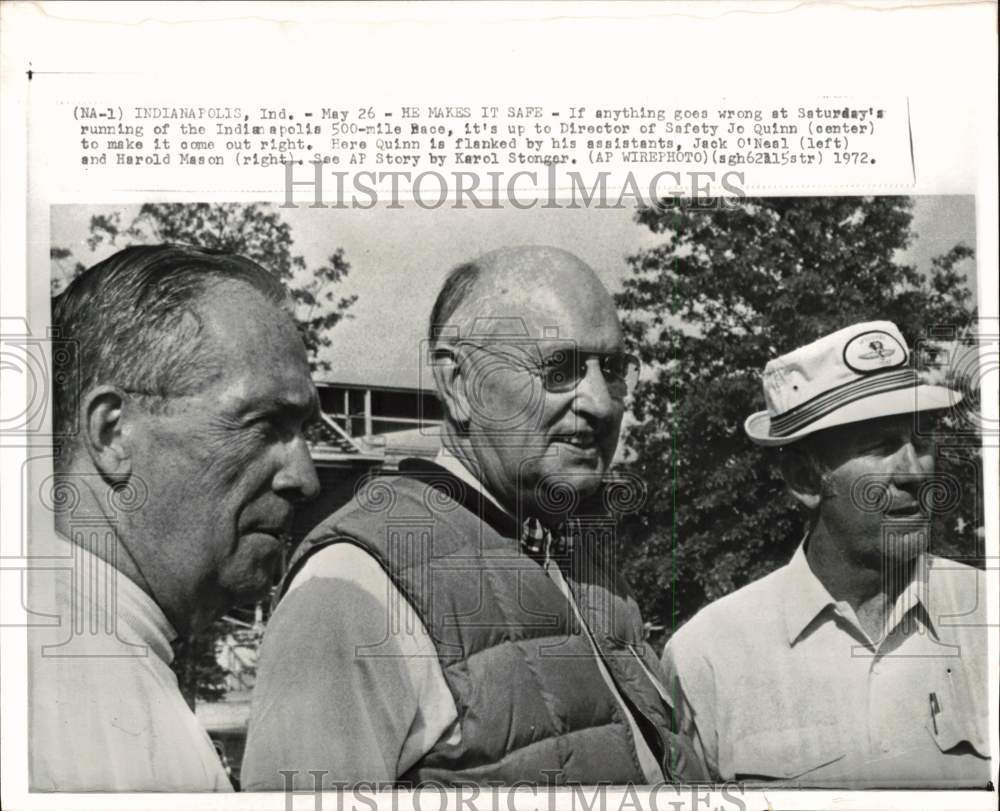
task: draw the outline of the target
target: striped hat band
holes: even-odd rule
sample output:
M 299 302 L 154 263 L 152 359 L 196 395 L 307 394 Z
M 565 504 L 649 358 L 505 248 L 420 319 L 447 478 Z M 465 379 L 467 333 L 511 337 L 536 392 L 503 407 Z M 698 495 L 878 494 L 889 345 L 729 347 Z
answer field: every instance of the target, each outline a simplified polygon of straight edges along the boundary
M 834 411 L 858 400 L 886 392 L 917 387 L 920 381 L 916 370 L 905 368 L 874 374 L 851 381 L 824 393 L 793 408 L 779 416 L 772 416 L 770 422 L 770 434 L 774 437 L 783 437 L 791 435 Z

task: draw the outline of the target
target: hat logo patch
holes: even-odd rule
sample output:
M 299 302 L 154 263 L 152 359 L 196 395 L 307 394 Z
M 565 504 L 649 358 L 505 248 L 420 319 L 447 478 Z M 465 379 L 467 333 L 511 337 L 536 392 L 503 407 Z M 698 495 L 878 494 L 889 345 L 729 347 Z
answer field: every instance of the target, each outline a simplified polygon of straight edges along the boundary
M 886 349 L 882 341 L 876 340 L 867 342 L 872 351 L 859 355 L 858 358 L 866 360 L 884 360 L 890 357 L 894 354 L 896 350 L 891 348 Z
M 906 350 L 895 337 L 885 331 L 869 331 L 856 336 L 846 344 L 843 355 L 845 364 L 854 371 L 860 373 L 869 373 L 903 366 L 907 360 Z

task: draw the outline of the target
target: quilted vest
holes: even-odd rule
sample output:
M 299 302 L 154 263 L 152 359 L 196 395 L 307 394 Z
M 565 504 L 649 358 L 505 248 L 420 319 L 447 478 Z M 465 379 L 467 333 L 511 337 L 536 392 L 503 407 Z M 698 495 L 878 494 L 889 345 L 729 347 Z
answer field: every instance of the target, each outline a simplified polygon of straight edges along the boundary
M 413 785 L 429 781 L 445 785 L 508 785 L 521 781 L 544 786 L 644 783 L 630 727 L 598 668 L 591 643 L 558 586 L 546 574 L 541 561 L 521 551 L 517 522 L 439 466 L 411 459 L 401 465 L 401 474 L 375 477 L 348 504 L 314 529 L 296 552 L 285 580 L 286 587 L 310 555 L 334 542 L 355 543 L 375 558 L 418 614 L 432 638 L 445 679 L 455 701 L 461 732 L 459 744 L 440 742 L 398 782 Z M 581 518 L 571 551 L 556 560 L 613 678 L 659 763 L 670 764 L 676 756 L 671 707 L 665 703 L 658 660 L 644 641 L 639 609 L 615 571 L 613 527 L 607 517 Z

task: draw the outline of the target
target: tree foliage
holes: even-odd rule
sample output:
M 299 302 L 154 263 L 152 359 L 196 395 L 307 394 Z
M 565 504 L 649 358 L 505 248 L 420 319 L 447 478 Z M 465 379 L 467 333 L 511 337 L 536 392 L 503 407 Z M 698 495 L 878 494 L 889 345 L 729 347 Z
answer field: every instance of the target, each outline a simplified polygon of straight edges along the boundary
M 248 257 L 273 273 L 283 282 L 294 304 L 296 317 L 314 369 L 328 369 L 330 365 L 319 357 L 321 350 L 330 345 L 329 330 L 346 316 L 357 296 L 336 297 L 335 286 L 349 274 L 350 266 L 341 248 L 336 248 L 320 266 L 307 268 L 304 258 L 293 251 L 294 241 L 290 225 L 268 204 L 157 203 L 143 205 L 131 220 L 124 222 L 120 212 L 92 216 L 87 244 L 92 252 L 102 245 L 121 247 L 137 244 L 179 243 L 239 254 Z M 65 247 L 52 247 L 50 255 L 56 269 L 53 278 L 81 273 L 87 267 Z
M 223 639 L 231 629 L 225 620 L 217 620 L 209 628 L 178 641 L 174 647 L 175 656 L 171 666 L 177 677 L 180 690 L 189 704 L 193 708 L 196 701 L 218 701 L 225 697 L 227 672 L 219 663 L 217 659 L 218 640 Z
M 899 255 L 913 240 L 909 198 L 746 198 L 735 202 L 701 201 L 639 210 L 636 222 L 663 237 L 663 243 L 629 258 L 630 272 L 617 299 L 625 315 L 626 335 L 652 373 L 639 384 L 633 409 L 638 422 L 626 434 L 631 468 L 649 484 L 648 501 L 622 528 L 626 577 L 636 587 L 646 618 L 668 633 L 702 606 L 786 563 L 802 538 L 806 523 L 785 490 L 771 454 L 749 442 L 741 427 L 747 415 L 763 407 L 759 374 L 768 360 L 851 323 L 880 319 L 894 320 L 912 346 L 933 325 L 968 326 L 975 317 L 961 264 L 972 257 L 972 250 L 959 244 L 924 270 L 899 262 Z M 974 487 L 958 515 L 943 516 L 936 529 L 938 552 L 974 553 L 979 525 Z M 941 460 L 968 476 L 968 461 L 977 451 L 966 447 Z

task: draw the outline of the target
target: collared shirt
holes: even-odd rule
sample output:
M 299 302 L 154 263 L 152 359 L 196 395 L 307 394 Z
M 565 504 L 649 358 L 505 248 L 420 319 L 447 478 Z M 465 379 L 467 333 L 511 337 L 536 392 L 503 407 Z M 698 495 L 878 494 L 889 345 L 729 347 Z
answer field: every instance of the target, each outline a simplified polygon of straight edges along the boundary
M 32 540 L 32 556 L 51 558 L 52 568 L 30 573 L 29 602 L 39 624 L 29 630 L 29 667 L 30 783 L 34 791 L 232 791 L 232 787 L 211 742 L 180 693 L 175 675 L 169 666 L 173 656 L 170 644 L 176 633 L 158 606 L 138 585 L 77 544 L 56 536 Z
M 985 786 L 989 775 L 985 578 L 982 572 L 954 561 L 926 555 L 918 562 L 917 574 L 891 607 L 882 640 L 870 640 L 849 604 L 834 599 L 812 571 L 801 545 L 788 565 L 705 608 L 671 637 L 663 659 L 683 732 L 689 733 L 714 778 L 740 781 L 779 780 L 793 785 L 861 788 Z
M 439 740 L 455 745 L 462 741 L 457 709 L 426 627 L 374 558 L 353 544 L 339 543 L 325 547 L 309 558 L 295 578 L 271 621 L 262 647 L 248 738 L 240 780 L 246 790 L 282 789 L 287 779 L 279 770 L 295 770 L 290 779 L 296 788 L 313 788 L 311 770 L 324 771 L 323 786 L 362 781 L 392 783 L 425 756 Z M 631 724 L 638 755 L 649 783 L 663 781 L 662 772 L 595 650 L 603 674 Z M 442 448 L 434 461 L 503 511 L 507 511 L 457 458 Z M 546 568 L 576 611 L 575 600 L 556 565 Z M 378 645 L 379 656 L 357 656 L 359 648 Z M 347 735 L 330 730 L 351 730 Z

